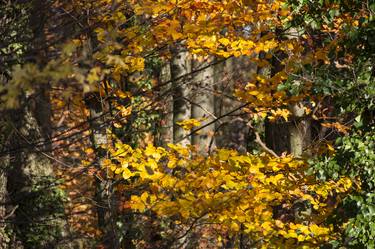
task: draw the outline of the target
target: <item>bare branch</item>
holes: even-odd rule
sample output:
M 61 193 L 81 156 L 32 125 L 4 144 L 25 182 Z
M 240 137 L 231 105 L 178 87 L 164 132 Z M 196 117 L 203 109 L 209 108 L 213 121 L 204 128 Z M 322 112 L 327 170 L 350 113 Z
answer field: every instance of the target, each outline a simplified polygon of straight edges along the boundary
M 265 143 L 262 141 L 258 132 L 254 131 L 256 137 L 255 142 L 259 145 L 260 145 L 262 149 L 273 156 L 278 158 L 279 157 L 274 151 L 267 147 Z

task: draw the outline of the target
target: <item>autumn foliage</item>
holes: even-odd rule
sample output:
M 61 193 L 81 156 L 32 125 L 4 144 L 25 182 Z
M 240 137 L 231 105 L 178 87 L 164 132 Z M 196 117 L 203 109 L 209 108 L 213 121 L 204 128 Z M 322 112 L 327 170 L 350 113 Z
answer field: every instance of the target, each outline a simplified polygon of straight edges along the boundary
M 365 48 L 363 44 L 353 48 L 346 44 L 351 32 L 371 27 L 372 13 L 362 4 L 350 13 L 343 1 L 161 0 L 101 1 L 72 0 L 67 2 L 59 1 L 44 7 L 46 20 L 57 20 L 54 13 L 62 13 L 61 25 L 71 27 L 59 32 L 52 22 L 44 24 L 40 33 L 47 45 L 32 61 L 26 51 L 18 56 L 23 59 L 8 68 L 6 83 L 0 85 L 1 109 L 6 110 L 28 107 L 27 96 L 39 96 L 40 89 L 47 92 L 53 131 L 46 140 L 53 158 L 54 176 L 62 181 L 57 184 L 66 194 L 64 212 L 70 232 L 97 242 L 82 242 L 86 248 L 186 248 L 189 243 L 195 248 L 315 248 L 332 245 L 334 241 L 341 241 L 350 222 L 346 218 L 333 222 L 345 208 L 348 198 L 363 191 L 362 175 L 325 171 L 331 164 L 324 168 L 318 158 L 339 158 L 348 146 L 334 146 L 335 138 L 370 132 L 363 128 L 364 119 L 373 115 L 371 107 L 342 112 L 335 104 L 342 100 L 334 87 L 327 82 L 338 75 L 345 75 L 338 81 L 344 89 L 346 80 L 357 73 L 349 71 L 359 54 L 353 50 Z M 233 89 L 219 89 L 241 104 L 238 108 L 221 116 L 208 112 L 213 117 L 193 117 L 171 124 L 184 130 L 186 138 L 202 133 L 207 125 L 221 125 L 222 117 L 239 115 L 249 130 L 247 151 L 237 151 L 230 147 L 218 148 L 211 144 L 182 144 L 177 141 L 158 141 L 160 131 L 167 119 L 168 98 L 176 99 L 175 88 L 203 84 L 189 81 L 201 71 L 232 59 L 243 59 L 255 69 L 246 73 L 247 81 L 233 83 Z M 315 129 L 304 142 L 295 142 L 280 153 L 274 144 L 277 138 L 269 142 L 268 127 L 284 124 L 287 140 L 297 136 L 296 129 Z M 189 60 L 207 65 L 176 78 L 161 79 L 161 70 L 184 51 Z M 319 2 L 320 13 L 329 13 L 319 23 L 309 2 Z M 205 136 L 214 140 L 215 130 Z M 32 144 L 40 153 L 40 143 Z M 181 86 L 175 86 L 182 79 L 186 80 Z M 19 42 L 16 46 L 30 46 Z M 296 151 L 290 146 L 301 146 Z M 217 86 L 213 95 L 219 95 Z

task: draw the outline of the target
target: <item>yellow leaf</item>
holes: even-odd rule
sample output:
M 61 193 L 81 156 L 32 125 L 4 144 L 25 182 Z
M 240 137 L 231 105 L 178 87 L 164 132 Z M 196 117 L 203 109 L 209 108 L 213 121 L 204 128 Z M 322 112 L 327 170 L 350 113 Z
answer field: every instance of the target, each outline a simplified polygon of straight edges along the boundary
M 259 91 L 254 90 L 252 91 L 247 92 L 251 95 L 255 96 L 259 94 Z
M 114 171 L 115 174 L 119 174 L 124 170 L 122 168 L 118 168 Z
M 225 46 L 228 46 L 226 45 L 230 44 L 230 40 L 226 38 L 220 38 L 218 41 Z
M 148 197 L 148 193 L 147 192 L 143 192 L 141 196 L 140 197 L 140 198 L 145 204 L 147 201 Z
M 240 226 L 235 222 L 232 222 L 230 227 L 231 229 L 232 230 L 238 232 L 240 230 Z
M 329 143 L 326 144 L 329 151 L 335 152 L 335 148 Z
M 230 150 L 224 149 L 220 149 L 217 153 L 217 154 L 219 158 L 219 160 L 223 161 L 227 161 L 228 159 L 234 152 Z
M 141 212 L 143 212 L 146 208 L 145 204 L 144 204 L 138 196 L 131 196 L 131 204 L 130 204 L 132 209 L 139 210 Z
M 127 168 L 123 168 L 123 170 L 122 175 L 124 179 L 129 179 L 132 175 L 133 177 L 133 173 Z
M 301 235 L 298 235 L 297 240 L 301 242 L 305 240 L 305 236 Z
M 196 119 L 189 119 L 185 120 L 179 122 L 175 122 L 185 130 L 190 130 L 194 127 L 199 126 L 201 125 L 200 121 Z
M 90 154 L 94 153 L 94 150 L 92 148 L 89 148 L 85 149 L 85 151 L 86 154 Z

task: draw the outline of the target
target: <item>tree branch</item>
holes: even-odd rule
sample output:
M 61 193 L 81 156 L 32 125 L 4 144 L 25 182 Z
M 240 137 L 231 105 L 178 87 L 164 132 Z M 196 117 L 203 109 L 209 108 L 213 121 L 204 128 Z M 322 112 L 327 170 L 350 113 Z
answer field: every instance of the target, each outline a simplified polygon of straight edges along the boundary
M 278 158 L 279 157 L 274 151 L 267 147 L 265 143 L 262 141 L 258 132 L 254 131 L 254 133 L 256 137 L 255 142 L 259 145 L 260 145 L 262 149 L 273 156 Z

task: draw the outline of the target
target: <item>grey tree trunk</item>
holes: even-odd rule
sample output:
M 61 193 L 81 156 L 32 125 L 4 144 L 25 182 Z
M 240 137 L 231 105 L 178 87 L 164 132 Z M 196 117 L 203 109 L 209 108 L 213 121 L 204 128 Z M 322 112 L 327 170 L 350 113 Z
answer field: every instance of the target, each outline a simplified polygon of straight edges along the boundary
M 208 66 L 213 63 L 214 58 L 210 57 L 205 60 L 206 61 L 200 62 L 194 59 L 193 64 L 193 71 L 206 67 L 205 69 L 198 72 L 194 74 L 192 84 L 192 91 L 191 106 L 192 118 L 202 120 L 201 123 L 204 126 L 209 123 L 215 119 L 214 96 L 214 66 Z M 192 144 L 197 146 L 199 151 L 203 153 L 207 153 L 209 149 L 214 147 L 213 135 L 214 133 L 214 124 L 205 127 L 192 135 Z
M 6 112 L 5 118 L 7 123 L 11 126 L 12 137 L 5 143 L 8 149 L 8 160 L 3 161 L 6 169 L 6 184 L 8 195 L 7 201 L 9 202 L 7 217 L 12 224 L 12 233 L 8 248 L 69 248 L 61 241 L 67 236 L 64 219 L 64 197 L 61 190 L 56 185 L 50 153 L 51 149 L 50 139 L 51 135 L 50 119 L 51 115 L 48 84 L 43 85 L 39 82 L 35 82 L 34 93 L 24 93 L 20 108 Z M 33 35 L 30 50 L 26 53 L 33 58 L 32 62 L 43 67 L 48 59 L 46 55 L 45 38 L 45 21 L 49 11 L 47 2 L 39 0 L 30 1 L 29 25 L 24 29 L 29 29 Z
M 165 84 L 167 85 L 162 85 L 160 91 L 163 95 L 161 101 L 163 105 L 162 108 L 162 113 L 160 129 L 160 135 L 157 144 L 165 147 L 169 143 L 173 143 L 173 92 L 169 91 L 171 90 L 170 84 Z M 170 63 L 166 63 L 162 68 L 159 76 L 159 80 L 160 84 L 164 84 L 171 80 L 171 67 Z
M 189 57 L 189 53 L 180 46 L 177 47 L 172 50 L 171 73 L 171 77 L 173 81 L 172 87 L 173 89 L 173 142 L 175 143 L 179 142 L 183 145 L 191 144 L 191 140 L 189 137 L 185 138 L 186 132 L 176 123 L 191 118 L 191 105 L 188 100 L 189 100 L 191 92 L 189 82 L 190 75 L 191 71 L 191 60 Z M 188 74 L 189 76 L 183 76 Z
M 64 219 L 64 206 L 63 197 L 55 184 L 54 172 L 50 154 L 51 149 L 49 140 L 50 136 L 49 120 L 50 116 L 49 101 L 48 95 L 42 86 L 35 94 L 28 97 L 26 101 L 27 106 L 9 113 L 9 121 L 13 127 L 12 131 L 13 135 L 9 143 L 10 152 L 9 169 L 7 173 L 7 187 L 9 195 L 10 210 L 14 210 L 14 214 L 10 218 L 14 225 L 14 230 L 17 237 L 13 237 L 11 247 L 20 248 L 20 240 L 25 248 L 68 248 L 60 243 L 67 235 Z
M 116 214 L 114 210 L 112 198 L 111 183 L 107 178 L 105 172 L 101 177 L 97 177 L 95 184 L 96 185 L 94 198 L 96 203 L 97 210 L 98 226 L 101 231 L 102 231 L 103 235 L 102 241 L 106 248 L 112 248 L 114 249 L 119 248 L 119 242 L 117 237 L 115 223 L 114 221 Z M 91 140 L 96 156 L 96 165 L 99 170 L 103 168 L 102 163 L 106 157 L 106 153 L 102 146 L 108 143 L 106 131 L 106 126 L 104 126 L 105 120 L 103 113 L 104 111 L 104 104 L 101 100 L 99 94 L 91 93 L 86 101 L 86 104 L 90 111 L 90 118 Z
M 114 199 L 111 179 L 106 176 L 108 172 L 104 172 L 100 177 L 96 177 L 95 182 L 95 194 L 94 198 L 97 211 L 98 228 L 100 229 L 103 235 L 102 240 L 102 244 L 107 248 L 115 249 L 120 248 L 119 240 L 117 235 L 116 220 L 117 213 L 116 208 L 114 205 Z M 109 142 L 107 138 L 106 125 L 106 117 L 104 113 L 107 109 L 112 110 L 109 107 L 110 103 L 108 101 L 104 101 L 98 92 L 90 92 L 85 97 L 85 103 L 90 112 L 90 122 L 89 120 L 91 134 L 90 137 L 93 149 L 94 149 L 96 157 L 96 166 L 99 173 L 103 168 L 102 164 L 106 156 L 106 152 L 103 146 L 108 144 Z M 89 38 L 87 44 L 86 51 L 88 58 L 92 60 L 93 40 Z M 98 83 L 98 89 L 104 87 Z
M 244 104 L 233 95 L 235 87 L 248 83 L 247 82 L 256 69 L 256 67 L 245 57 L 240 57 L 238 58 L 231 58 L 215 66 L 215 116 L 220 117 Z M 234 149 L 243 153 L 247 150 L 249 128 L 247 125 L 247 120 L 241 113 L 242 109 L 237 112 L 233 113 L 229 116 L 223 118 L 215 124 L 215 139 L 217 147 L 222 148 L 229 148 Z
M 304 155 L 308 155 L 309 153 L 308 147 L 310 146 L 311 142 L 311 121 L 305 117 L 305 112 L 301 104 L 295 104 L 290 107 L 293 117 L 292 121 L 289 126 L 290 142 L 290 153 L 297 157 L 300 157 Z
M 4 155 L 0 157 L 0 248 L 6 249 L 9 248 L 10 237 L 9 235 L 10 229 L 7 225 L 7 219 L 10 214 L 7 213 L 7 205 L 8 201 L 7 194 L 8 196 L 7 187 L 7 171 L 9 167 L 9 155 Z M 8 134 L 6 121 L 1 119 L 0 122 L 0 153 L 6 149 L 4 145 L 5 145 L 8 138 Z

